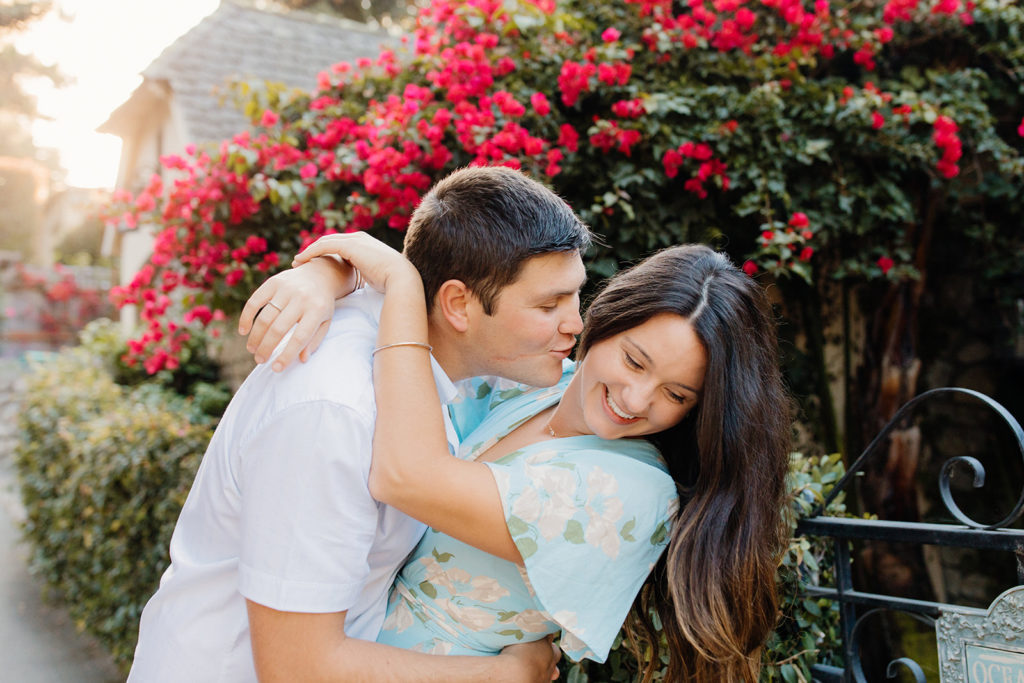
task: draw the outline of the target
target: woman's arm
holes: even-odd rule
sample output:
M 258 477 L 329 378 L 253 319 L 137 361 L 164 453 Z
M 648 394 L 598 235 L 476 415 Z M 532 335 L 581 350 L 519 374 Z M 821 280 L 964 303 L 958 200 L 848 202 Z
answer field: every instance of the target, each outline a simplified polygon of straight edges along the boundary
M 462 461 L 449 454 L 442 413 L 427 349 L 420 346 L 385 346 L 406 342 L 428 343 L 428 322 L 422 282 L 414 266 L 396 251 L 362 233 L 324 237 L 305 251 L 299 261 L 324 253 L 335 253 L 359 268 L 369 285 L 385 293 L 374 363 L 374 382 L 377 412 L 369 486 L 374 497 L 447 534 L 501 558 L 520 563 L 521 558 L 507 528 L 502 502 L 494 478 L 484 463 Z

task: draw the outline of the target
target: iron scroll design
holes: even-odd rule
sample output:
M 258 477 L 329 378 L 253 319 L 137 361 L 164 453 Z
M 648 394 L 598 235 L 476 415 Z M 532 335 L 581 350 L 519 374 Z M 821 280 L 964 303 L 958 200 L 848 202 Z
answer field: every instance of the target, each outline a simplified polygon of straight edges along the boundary
M 940 395 L 964 395 L 979 400 L 998 414 L 1011 430 L 1021 457 L 1024 462 L 1024 428 L 1002 405 L 986 395 L 973 390 L 956 387 L 944 387 L 926 391 L 905 403 L 872 441 L 833 488 L 823 502 L 814 512 L 813 517 L 820 516 L 827 507 L 844 489 L 846 484 L 860 472 L 867 460 L 896 427 L 900 425 L 913 408 L 925 400 Z M 975 529 L 992 530 L 1007 527 L 1019 519 L 1024 512 L 1024 487 L 1013 509 L 1004 519 L 992 524 L 985 524 L 975 521 L 962 511 L 953 498 L 950 488 L 950 478 L 957 466 L 964 465 L 973 472 L 973 488 L 984 487 L 985 473 L 983 465 L 975 458 L 968 456 L 957 456 L 948 460 L 942 467 L 939 482 L 940 494 L 944 504 L 952 516 L 965 526 Z
M 976 608 L 863 592 L 854 588 L 851 568 L 850 541 L 857 539 L 996 550 L 1014 553 L 1018 559 L 1018 582 L 1024 585 L 1024 531 L 1006 528 L 1024 515 L 1024 485 L 1011 512 L 995 524 L 985 524 L 972 519 L 957 504 L 950 489 L 950 479 L 957 469 L 967 468 L 973 476 L 972 484 L 975 489 L 985 486 L 985 469 L 978 460 L 967 455 L 949 458 L 941 468 L 939 489 L 944 505 L 956 522 L 942 524 L 825 517 L 824 512 L 863 469 L 867 461 L 894 430 L 901 426 L 919 403 L 941 396 L 959 395 L 978 401 L 996 413 L 1012 432 L 1016 449 L 1024 461 L 1024 428 L 1000 403 L 979 392 L 957 387 L 946 387 L 926 391 L 904 404 L 852 464 L 810 516 L 800 521 L 797 527 L 797 534 L 830 538 L 834 542 L 835 583 L 833 587 L 806 586 L 805 591 L 811 597 L 822 597 L 837 601 L 840 607 L 844 668 L 822 665 L 812 667 L 812 680 L 824 682 L 845 681 L 867 682 L 860 658 L 860 638 L 864 621 L 881 612 L 897 611 L 929 624 L 936 624 L 944 614 L 968 615 L 984 611 Z M 897 677 L 901 669 L 906 669 L 917 683 L 925 681 L 924 674 L 918 663 L 906 656 L 889 662 L 886 673 L 890 679 Z M 859 615 L 858 605 L 867 610 Z

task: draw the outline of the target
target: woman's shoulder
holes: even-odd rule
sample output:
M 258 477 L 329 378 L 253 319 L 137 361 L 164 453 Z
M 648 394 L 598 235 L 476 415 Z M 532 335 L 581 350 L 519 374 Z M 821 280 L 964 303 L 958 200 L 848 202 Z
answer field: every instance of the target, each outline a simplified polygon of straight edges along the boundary
M 666 462 L 657 447 L 645 439 L 622 439 L 608 440 L 592 435 L 560 439 L 550 442 L 552 449 L 557 453 L 559 458 L 578 463 L 584 466 L 600 464 L 641 478 L 645 477 L 659 480 L 667 478 L 671 480 Z
M 646 440 L 634 439 L 605 440 L 595 436 L 580 436 L 553 440 L 541 446 L 511 454 L 501 461 L 524 474 L 523 484 L 529 487 L 547 489 L 549 494 L 559 494 L 552 487 L 561 489 L 561 495 L 571 495 L 582 500 L 589 499 L 598 494 L 610 494 L 627 501 L 629 506 L 642 508 L 648 506 L 663 511 L 667 503 L 677 497 L 675 483 L 668 471 L 667 465 L 656 448 Z

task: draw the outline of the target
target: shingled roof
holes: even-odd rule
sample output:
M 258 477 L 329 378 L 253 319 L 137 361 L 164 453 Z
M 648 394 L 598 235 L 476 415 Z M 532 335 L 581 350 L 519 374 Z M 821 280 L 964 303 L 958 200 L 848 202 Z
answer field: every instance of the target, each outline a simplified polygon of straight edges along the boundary
M 133 119 L 154 85 L 169 91 L 183 117 L 189 142 L 217 141 L 232 137 L 250 124 L 225 95 L 231 80 L 252 80 L 276 82 L 309 91 L 315 87 L 317 74 L 332 64 L 364 57 L 374 57 L 379 53 L 381 44 L 390 40 L 387 34 L 353 22 L 302 12 L 279 12 L 260 10 L 223 0 L 219 8 L 172 44 L 143 71 L 144 82 L 110 117 L 99 130 L 124 136 L 134 129 Z

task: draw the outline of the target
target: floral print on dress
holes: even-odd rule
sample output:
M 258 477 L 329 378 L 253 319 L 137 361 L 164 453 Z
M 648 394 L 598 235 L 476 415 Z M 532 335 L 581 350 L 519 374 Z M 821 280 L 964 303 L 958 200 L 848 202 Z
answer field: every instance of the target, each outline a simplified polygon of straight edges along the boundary
M 488 464 L 499 490 L 508 529 L 523 558 L 524 566 L 501 560 L 429 528 L 398 577 L 389 600 L 388 614 L 378 641 L 429 653 L 490 655 L 513 643 L 535 640 L 549 633 L 561 633 L 560 646 L 571 658 L 604 660 L 643 582 L 667 544 L 670 520 L 677 506 L 676 488 L 657 450 L 646 441 L 633 439 L 606 441 L 594 436 L 580 436 L 535 443 Z M 490 399 L 488 416 L 464 439 L 458 457 L 473 459 L 523 422 L 558 401 L 572 375 L 572 364 L 556 387 L 527 391 L 515 387 L 502 389 L 508 396 L 483 391 Z

